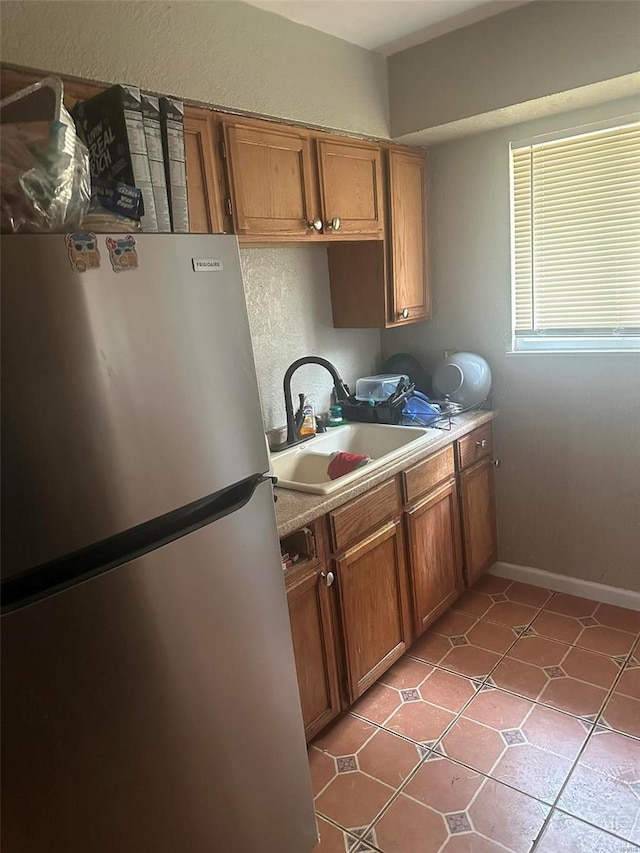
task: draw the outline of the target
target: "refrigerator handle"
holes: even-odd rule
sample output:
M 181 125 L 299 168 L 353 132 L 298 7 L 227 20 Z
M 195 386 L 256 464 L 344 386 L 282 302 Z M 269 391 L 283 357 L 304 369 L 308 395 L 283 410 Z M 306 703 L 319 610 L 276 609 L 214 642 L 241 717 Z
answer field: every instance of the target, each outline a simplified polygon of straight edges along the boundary
M 275 478 L 259 474 L 248 478 L 218 492 L 90 546 L 7 579 L 1 584 L 2 604 L 2 613 L 11 611 L 102 573 L 143 555 L 176 539 L 239 510 L 249 502 L 258 486 L 265 482 L 273 482 Z

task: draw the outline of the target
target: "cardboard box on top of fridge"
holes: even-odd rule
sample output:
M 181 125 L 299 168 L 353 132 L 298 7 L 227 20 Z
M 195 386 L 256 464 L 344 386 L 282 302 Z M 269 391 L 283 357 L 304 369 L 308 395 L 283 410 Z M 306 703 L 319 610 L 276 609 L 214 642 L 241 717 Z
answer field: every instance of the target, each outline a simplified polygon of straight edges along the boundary
M 143 118 L 140 89 L 133 86 L 118 84 L 76 105 L 72 111 L 89 151 L 92 177 L 137 187 L 142 193 L 144 208 L 141 224 L 144 231 L 158 231 L 158 226 Z
M 165 166 L 171 216 L 172 232 L 189 232 L 189 225 L 185 148 L 184 139 L 184 106 L 182 101 L 167 97 L 161 97 L 159 101 Z
M 141 92 L 141 104 L 145 136 L 158 226 L 158 232 L 171 232 L 171 221 L 165 167 L 159 98 L 148 93 Z

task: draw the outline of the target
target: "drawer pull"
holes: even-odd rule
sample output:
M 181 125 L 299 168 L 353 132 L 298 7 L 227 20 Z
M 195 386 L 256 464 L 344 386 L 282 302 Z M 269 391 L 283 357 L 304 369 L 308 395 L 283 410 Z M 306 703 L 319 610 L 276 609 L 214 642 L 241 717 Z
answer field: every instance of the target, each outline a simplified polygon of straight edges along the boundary
M 327 587 L 330 587 L 334 583 L 335 577 L 334 573 L 330 571 L 329 573 L 321 572 L 320 577 L 324 580 Z
M 495 468 L 499 468 L 501 464 L 501 460 L 499 458 L 497 459 L 492 460 L 492 464 L 493 464 Z
M 488 443 L 486 439 L 482 439 L 481 441 L 477 441 L 475 442 L 476 446 L 481 448 L 484 449 L 486 448 Z

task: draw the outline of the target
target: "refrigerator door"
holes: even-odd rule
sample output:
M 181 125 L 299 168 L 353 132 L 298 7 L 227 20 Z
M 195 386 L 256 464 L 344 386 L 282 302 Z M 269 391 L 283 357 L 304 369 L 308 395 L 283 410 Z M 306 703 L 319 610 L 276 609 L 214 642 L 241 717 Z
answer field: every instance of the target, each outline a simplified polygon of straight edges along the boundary
M 4 575 L 12 575 L 113 535 L 269 469 L 236 237 L 230 236 L 179 235 L 135 235 L 135 253 L 110 247 L 108 235 L 96 236 L 97 251 L 88 260 L 67 245 L 65 235 L 7 235 L 2 237 L 2 402 Z M 116 268 L 126 256 L 129 266 L 116 273 Z
M 50 853 L 135 851 L 139 853 L 255 853 L 310 853 L 317 839 L 310 782 L 270 483 L 262 483 L 243 509 L 112 571 L 9 614 L 2 618 L 3 724 L 2 728 L 3 846 L 15 853 Z

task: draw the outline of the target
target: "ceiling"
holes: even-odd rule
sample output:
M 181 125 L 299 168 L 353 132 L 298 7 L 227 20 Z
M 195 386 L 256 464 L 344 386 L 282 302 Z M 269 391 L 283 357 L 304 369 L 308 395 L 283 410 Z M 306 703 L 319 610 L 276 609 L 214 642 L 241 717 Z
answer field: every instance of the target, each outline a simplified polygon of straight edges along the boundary
M 387 55 L 391 54 L 520 5 L 531 0 L 247 0 L 250 4 L 280 15 L 294 22 L 308 26 L 365 48 Z

